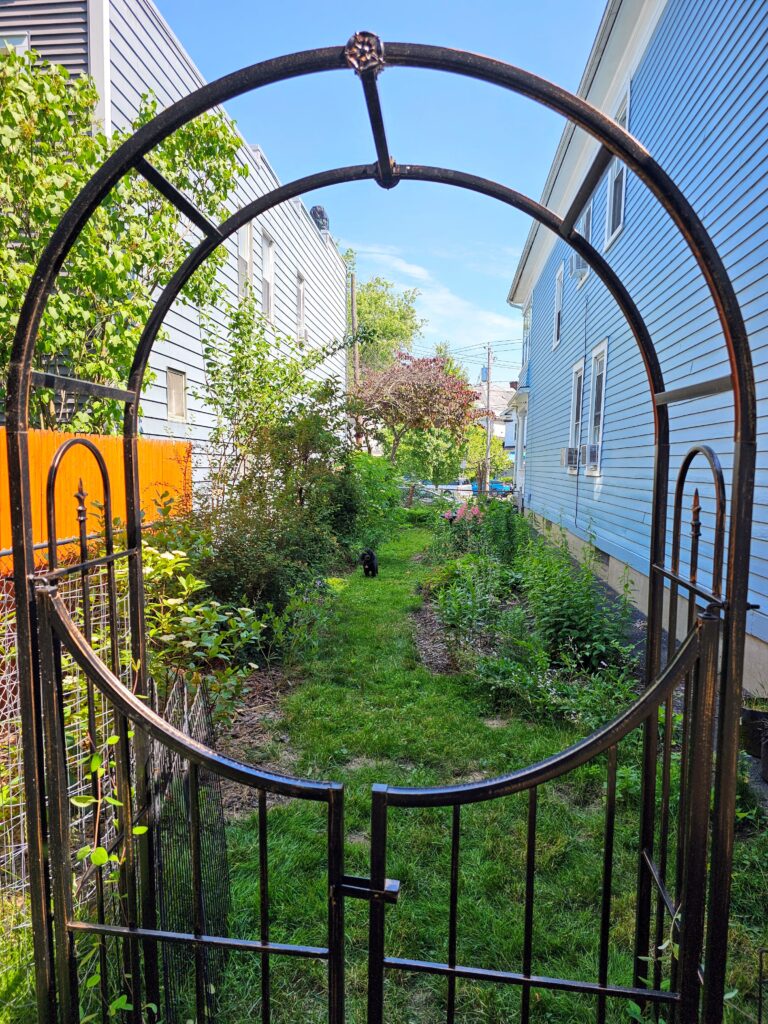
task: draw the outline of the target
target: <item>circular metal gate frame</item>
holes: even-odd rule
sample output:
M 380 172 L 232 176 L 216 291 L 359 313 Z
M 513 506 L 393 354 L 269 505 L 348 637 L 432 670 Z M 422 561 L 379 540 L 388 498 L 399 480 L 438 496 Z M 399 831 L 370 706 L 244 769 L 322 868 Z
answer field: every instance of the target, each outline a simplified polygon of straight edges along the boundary
M 58 225 L 37 266 L 19 318 L 9 372 L 6 410 L 16 592 L 18 596 L 18 657 L 25 731 L 40 755 L 24 767 L 27 791 L 39 793 L 37 810 L 30 810 L 33 884 L 45 893 L 43 858 L 44 788 L 37 638 L 38 598 L 31 581 L 34 567 L 27 434 L 35 342 L 46 303 L 67 256 L 85 224 L 114 185 L 131 170 L 143 175 L 198 225 L 204 235 L 160 294 L 138 345 L 126 390 L 112 389 L 125 402 L 124 429 L 128 544 L 137 556 L 131 563 L 132 624 L 138 656 L 144 658 L 139 487 L 136 445 L 141 391 L 150 352 L 163 320 L 187 280 L 201 263 L 242 225 L 287 200 L 326 186 L 371 179 L 387 190 L 402 181 L 432 182 L 471 190 L 523 211 L 570 245 L 596 273 L 614 299 L 630 327 L 646 371 L 654 412 L 655 452 L 648 621 L 647 690 L 628 711 L 576 746 L 542 763 L 498 779 L 422 790 L 385 787 L 391 804 L 455 806 L 527 788 L 595 755 L 645 719 L 670 680 L 669 667 L 661 673 L 661 641 L 665 583 L 664 565 L 670 460 L 668 405 L 731 390 L 734 432 L 725 593 L 718 605 L 723 624 L 720 668 L 719 721 L 710 915 L 728 905 L 728 875 L 733 836 L 738 717 L 746 619 L 756 431 L 756 395 L 747 333 L 733 288 L 717 250 L 696 213 L 670 177 L 634 137 L 586 101 L 524 70 L 472 53 L 421 44 L 383 43 L 370 33 L 358 33 L 345 45 L 306 51 L 255 64 L 214 81 L 167 108 L 120 146 L 86 185 Z M 505 88 L 546 106 L 597 139 L 604 157 L 618 157 L 644 183 L 677 227 L 704 278 L 718 316 L 729 363 L 729 379 L 668 391 L 653 340 L 628 290 L 604 258 L 575 228 L 578 209 L 561 218 L 538 202 L 496 182 L 453 169 L 396 163 L 389 153 L 377 86 L 380 71 L 396 67 L 430 69 L 461 75 Z M 235 97 L 272 83 L 320 72 L 353 69 L 364 90 L 376 151 L 374 163 L 321 171 L 274 189 L 215 226 L 154 170 L 147 159 L 155 146 L 189 120 Z M 326 784 L 276 777 L 233 763 L 173 731 L 131 694 L 117 690 L 105 666 L 75 638 L 73 656 L 94 675 L 122 711 L 169 745 L 231 777 L 257 778 L 265 788 L 285 786 L 310 796 Z M 54 598 L 44 616 L 76 633 Z M 709 966 L 715 991 L 723 986 L 715 953 Z M 675 660 L 676 669 L 690 654 L 683 646 Z

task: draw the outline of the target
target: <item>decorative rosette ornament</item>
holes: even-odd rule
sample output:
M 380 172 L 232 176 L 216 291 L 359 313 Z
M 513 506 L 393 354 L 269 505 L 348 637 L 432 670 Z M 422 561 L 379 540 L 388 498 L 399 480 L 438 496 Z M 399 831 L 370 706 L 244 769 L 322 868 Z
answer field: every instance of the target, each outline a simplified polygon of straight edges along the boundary
M 371 71 L 378 73 L 384 67 L 384 52 L 383 45 L 379 37 L 373 33 L 365 31 L 358 31 L 350 38 L 344 50 L 348 65 L 359 74 Z

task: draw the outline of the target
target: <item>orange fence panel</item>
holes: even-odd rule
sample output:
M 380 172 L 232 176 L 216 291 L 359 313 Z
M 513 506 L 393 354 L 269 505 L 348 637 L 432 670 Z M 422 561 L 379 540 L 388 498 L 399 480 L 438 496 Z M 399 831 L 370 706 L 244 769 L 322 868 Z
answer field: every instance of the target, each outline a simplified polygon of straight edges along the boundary
M 34 543 L 47 543 L 46 487 L 50 466 L 59 447 L 74 436 L 86 437 L 98 448 L 106 463 L 111 487 L 113 516 L 124 522 L 126 514 L 123 437 L 110 435 L 76 435 L 54 431 L 35 430 L 29 432 L 29 453 Z M 187 441 L 139 438 L 138 442 L 141 501 L 145 522 L 151 522 L 158 517 L 157 507 L 164 493 L 174 500 L 172 512 L 177 513 L 190 508 L 192 493 L 192 444 Z M 78 530 L 76 493 L 82 488 L 86 496 L 88 533 L 101 532 L 103 493 L 100 471 L 93 455 L 82 446 L 76 446 L 65 454 L 56 482 L 56 531 L 60 540 L 77 536 Z M 11 548 L 11 520 L 7 468 L 6 430 L 0 429 L 0 552 Z M 9 572 L 11 560 L 4 556 L 0 561 L 0 571 Z

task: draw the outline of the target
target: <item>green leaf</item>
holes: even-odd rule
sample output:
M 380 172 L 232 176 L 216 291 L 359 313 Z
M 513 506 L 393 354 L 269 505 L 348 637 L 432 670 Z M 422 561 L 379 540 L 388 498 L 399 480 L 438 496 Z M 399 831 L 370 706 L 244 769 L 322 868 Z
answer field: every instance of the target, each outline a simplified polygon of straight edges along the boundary
M 108 862 L 109 858 L 108 851 L 103 847 L 99 846 L 93 850 L 90 856 L 92 864 L 97 867 L 102 866 Z
M 148 832 L 148 827 L 143 825 L 139 825 L 132 828 L 132 834 L 135 836 L 140 836 Z
M 70 798 L 71 803 L 78 808 L 86 808 L 97 802 L 95 797 L 86 795 L 78 795 Z

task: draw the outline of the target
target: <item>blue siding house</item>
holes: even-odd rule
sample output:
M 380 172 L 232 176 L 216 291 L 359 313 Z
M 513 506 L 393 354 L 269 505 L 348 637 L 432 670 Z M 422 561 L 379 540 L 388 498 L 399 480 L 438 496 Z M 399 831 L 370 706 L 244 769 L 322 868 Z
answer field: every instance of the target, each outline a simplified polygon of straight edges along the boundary
M 744 686 L 752 693 L 768 693 L 768 180 L 768 4 L 758 0 L 609 0 L 578 93 L 628 128 L 681 187 L 714 239 L 737 291 L 751 340 L 760 406 L 756 501 L 752 542 L 750 600 L 760 607 L 749 614 Z M 615 584 L 627 570 L 633 578 L 638 605 L 644 606 L 647 586 L 653 456 L 652 404 L 642 363 L 627 325 L 607 291 L 565 244 L 536 224 L 530 232 L 509 293 L 509 301 L 523 310 L 524 338 L 520 388 L 514 400 L 518 421 L 517 487 L 528 511 L 565 529 L 574 545 L 591 538 L 601 553 L 606 577 Z M 648 326 L 662 361 L 668 389 L 707 380 L 728 373 L 718 322 L 702 278 L 663 210 L 631 172 L 613 159 L 580 214 L 579 230 L 601 251 L 628 288 Z M 671 405 L 672 476 L 692 443 L 707 443 L 720 455 L 728 478 L 733 427 L 728 394 Z M 570 208 L 597 153 L 597 143 L 570 125 L 564 132 L 541 199 L 562 216 Z M 705 515 L 701 549 L 703 581 L 711 572 Z M 711 515 L 706 474 L 699 481 L 705 513 Z

